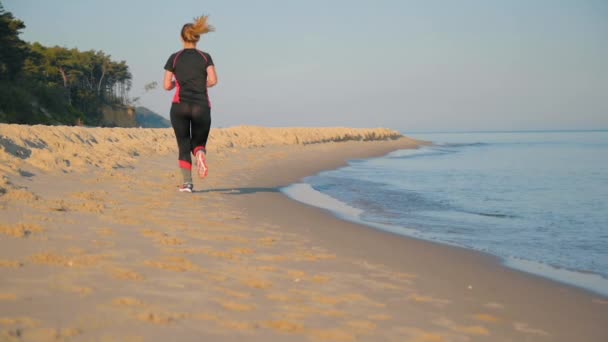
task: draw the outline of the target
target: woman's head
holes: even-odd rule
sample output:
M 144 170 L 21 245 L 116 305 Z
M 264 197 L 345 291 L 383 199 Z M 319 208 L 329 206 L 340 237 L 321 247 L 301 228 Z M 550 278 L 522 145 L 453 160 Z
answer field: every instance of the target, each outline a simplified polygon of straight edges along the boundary
M 194 19 L 193 23 L 188 23 L 183 25 L 181 32 L 181 37 L 184 42 L 191 43 L 197 43 L 199 40 L 201 35 L 214 31 L 216 29 L 214 27 L 208 24 L 208 16 L 202 16 Z

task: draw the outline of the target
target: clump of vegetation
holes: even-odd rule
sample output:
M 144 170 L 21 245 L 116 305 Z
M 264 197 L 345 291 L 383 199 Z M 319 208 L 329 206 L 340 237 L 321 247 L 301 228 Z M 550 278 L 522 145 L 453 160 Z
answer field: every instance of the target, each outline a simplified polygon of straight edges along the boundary
M 101 51 L 81 51 L 58 46 L 46 47 L 38 43 L 26 43 L 19 38 L 19 34 L 26 27 L 23 21 L 17 19 L 0 4 L 0 79 L 0 122 L 28 124 L 83 124 L 95 126 L 102 124 L 101 108 L 105 105 L 125 105 L 129 103 L 128 93 L 131 87 L 132 76 L 125 61 L 116 62 L 108 55 Z

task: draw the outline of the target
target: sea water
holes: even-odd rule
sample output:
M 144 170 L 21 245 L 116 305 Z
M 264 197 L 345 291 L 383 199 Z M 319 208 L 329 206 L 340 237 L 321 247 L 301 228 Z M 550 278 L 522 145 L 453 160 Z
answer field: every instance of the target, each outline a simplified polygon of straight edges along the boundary
M 406 134 L 414 138 L 432 141 L 433 145 L 414 150 L 400 150 L 379 158 L 351 161 L 347 167 L 321 173 L 283 189 L 284 193 L 297 200 L 330 210 L 343 218 L 395 233 L 486 252 L 500 257 L 507 266 L 546 277 L 608 296 L 608 131 L 495 132 Z

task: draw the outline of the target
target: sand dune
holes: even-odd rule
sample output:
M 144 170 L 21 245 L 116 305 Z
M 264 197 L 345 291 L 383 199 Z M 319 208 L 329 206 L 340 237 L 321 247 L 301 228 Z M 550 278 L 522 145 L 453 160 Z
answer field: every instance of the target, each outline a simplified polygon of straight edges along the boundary
M 30 169 L 46 172 L 82 172 L 93 169 L 109 170 L 132 167 L 138 158 L 176 153 L 177 149 L 173 129 L 111 128 L 95 128 L 60 126 L 35 126 L 0 124 L 0 194 L 9 194 L 12 199 L 27 200 L 35 199 L 35 195 L 23 189 L 11 185 L 7 175 L 27 176 Z M 251 126 L 240 126 L 230 128 L 212 129 L 207 146 L 210 152 L 217 152 L 234 148 L 255 148 L 269 146 L 294 145 L 302 145 L 331 142 L 358 141 L 373 141 L 401 139 L 407 139 L 398 132 L 384 128 L 368 129 L 338 128 L 270 128 Z
M 32 126 L 0 124 L 0 175 L 6 173 L 18 173 L 26 164 L 45 171 L 81 171 L 89 167 L 109 169 L 131 166 L 136 157 L 163 154 L 176 151 L 176 144 L 172 129 L 108 128 L 93 128 L 58 126 Z M 328 142 L 355 141 L 386 140 L 400 138 L 401 134 L 395 131 L 381 128 L 373 129 L 329 128 L 270 128 L 247 126 L 212 130 L 208 143 L 209 151 L 215 151 L 235 147 L 249 148 L 276 145 L 287 145 L 310 144 Z

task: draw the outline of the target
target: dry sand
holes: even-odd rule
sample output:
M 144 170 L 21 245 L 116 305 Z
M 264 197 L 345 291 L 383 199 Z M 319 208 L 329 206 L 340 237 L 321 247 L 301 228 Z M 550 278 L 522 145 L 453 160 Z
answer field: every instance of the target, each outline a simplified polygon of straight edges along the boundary
M 0 341 L 74 340 L 285 341 L 608 341 L 608 300 L 580 290 L 504 268 L 494 258 L 469 251 L 396 236 L 336 219 L 329 213 L 287 199 L 276 189 L 319 171 L 340 166 L 350 159 L 377 156 L 399 148 L 414 148 L 420 143 L 388 130 L 320 129 L 273 129 L 246 127 L 214 130 L 209 145 L 210 177 L 196 181 L 194 194 L 177 193 L 178 176 L 175 143 L 171 129 L 117 129 L 0 125 Z

